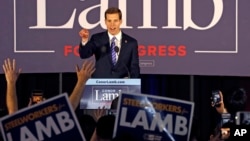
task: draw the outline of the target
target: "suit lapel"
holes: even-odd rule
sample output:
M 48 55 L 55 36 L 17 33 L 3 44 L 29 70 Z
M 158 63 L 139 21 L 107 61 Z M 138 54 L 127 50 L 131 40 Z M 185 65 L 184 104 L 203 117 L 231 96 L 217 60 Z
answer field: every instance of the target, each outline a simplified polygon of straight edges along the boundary
M 104 37 L 100 39 L 103 39 L 104 42 L 107 42 L 107 40 L 109 44 L 109 37 L 107 32 L 104 32 L 103 36 Z
M 109 59 L 108 59 L 110 63 L 111 64 L 112 64 L 112 60 L 111 51 L 110 42 L 107 30 L 105 33 L 104 31 L 103 37 L 101 39 L 103 40 L 104 44 L 104 45 L 106 48 L 106 54 L 107 54 Z
M 125 52 L 127 44 L 127 42 L 128 42 L 125 34 L 123 33 L 122 32 L 121 45 L 121 46 L 119 54 L 119 58 L 117 63 L 118 63 L 120 62 L 120 58 L 122 58 L 122 56 L 126 55 Z

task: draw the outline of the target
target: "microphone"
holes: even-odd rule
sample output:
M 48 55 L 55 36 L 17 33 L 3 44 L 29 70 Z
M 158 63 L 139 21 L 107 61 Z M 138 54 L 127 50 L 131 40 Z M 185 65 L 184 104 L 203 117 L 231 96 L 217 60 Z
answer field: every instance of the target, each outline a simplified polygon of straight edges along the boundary
M 121 62 L 123 66 L 124 66 L 126 71 L 127 71 L 127 77 L 130 78 L 130 72 L 127 66 L 125 66 L 127 65 L 123 63 L 123 62 Z M 126 78 L 125 76 L 124 78 Z
M 130 78 L 130 73 L 126 65 L 123 63 L 127 72 L 128 76 L 129 80 Z
M 116 45 L 114 49 L 117 54 L 119 53 L 119 47 L 117 46 Z

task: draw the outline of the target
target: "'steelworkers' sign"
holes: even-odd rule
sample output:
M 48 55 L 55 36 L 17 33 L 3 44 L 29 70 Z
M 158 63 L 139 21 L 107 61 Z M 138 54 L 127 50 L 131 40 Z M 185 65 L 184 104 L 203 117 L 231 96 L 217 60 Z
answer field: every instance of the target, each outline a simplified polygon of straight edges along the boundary
M 68 141 L 72 140 L 77 141 L 85 141 L 85 138 L 82 132 L 77 119 L 73 110 L 68 100 L 67 93 L 61 94 L 36 105 L 22 109 L 15 113 L 7 116 L 0 119 L 2 133 L 5 141 L 63 141 Z
M 114 136 L 124 136 L 124 134 L 132 136 L 135 140 L 142 141 L 188 141 L 190 134 L 192 122 L 194 103 L 192 102 L 175 99 L 157 96 L 153 96 L 144 94 L 136 94 L 122 93 L 119 99 L 118 108 L 114 132 Z

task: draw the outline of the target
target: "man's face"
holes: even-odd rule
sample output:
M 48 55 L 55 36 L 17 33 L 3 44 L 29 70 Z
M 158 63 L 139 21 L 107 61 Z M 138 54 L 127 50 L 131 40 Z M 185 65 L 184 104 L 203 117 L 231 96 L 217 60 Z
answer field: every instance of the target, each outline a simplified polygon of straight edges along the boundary
M 113 35 L 115 35 L 119 33 L 120 31 L 120 25 L 122 24 L 122 20 L 120 19 L 119 18 L 119 14 L 117 13 L 113 14 L 106 14 L 105 24 L 106 24 L 108 32 Z

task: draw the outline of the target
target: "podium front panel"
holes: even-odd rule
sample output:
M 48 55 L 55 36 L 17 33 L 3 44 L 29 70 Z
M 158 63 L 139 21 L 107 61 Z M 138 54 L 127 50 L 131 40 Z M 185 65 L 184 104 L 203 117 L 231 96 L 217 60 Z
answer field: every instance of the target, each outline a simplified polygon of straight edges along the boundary
M 109 109 L 111 105 L 113 99 L 117 97 L 123 92 L 137 93 L 141 93 L 141 80 L 139 79 L 89 79 L 86 84 L 82 97 L 80 101 L 80 109 L 97 109 L 103 107 L 104 105 L 106 109 Z

